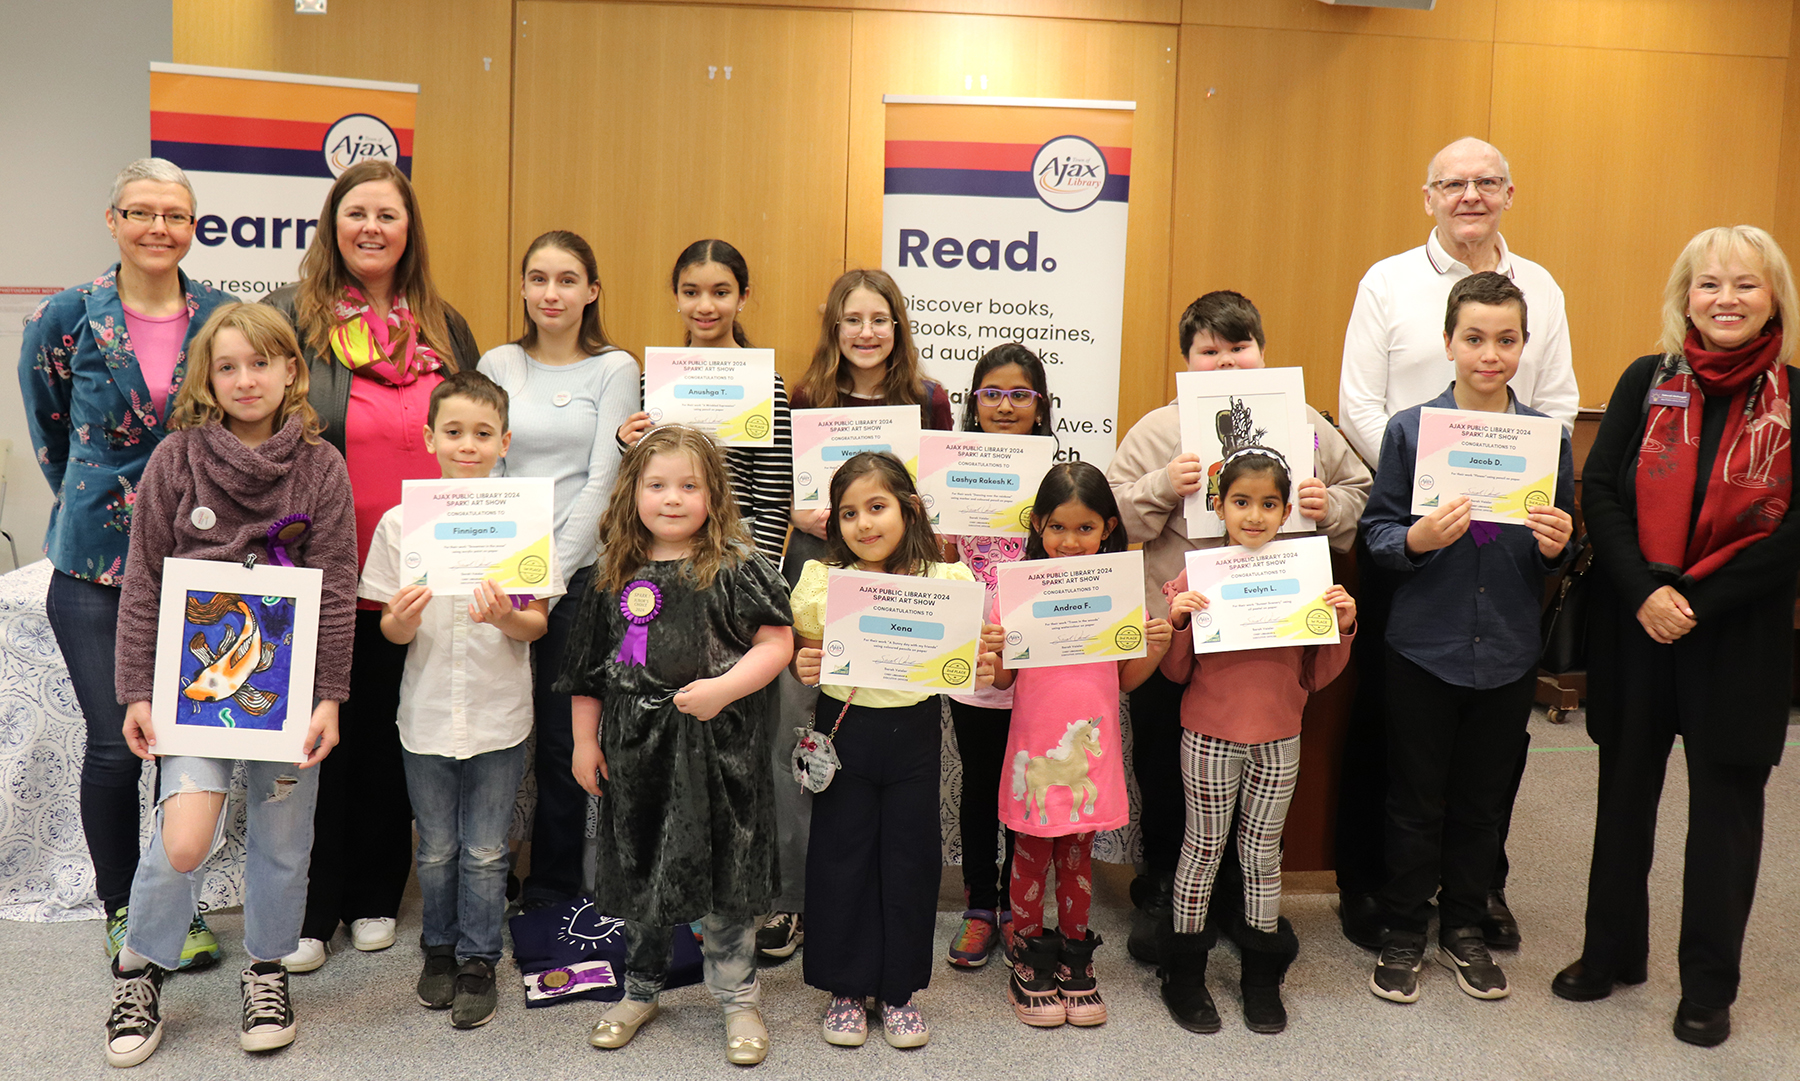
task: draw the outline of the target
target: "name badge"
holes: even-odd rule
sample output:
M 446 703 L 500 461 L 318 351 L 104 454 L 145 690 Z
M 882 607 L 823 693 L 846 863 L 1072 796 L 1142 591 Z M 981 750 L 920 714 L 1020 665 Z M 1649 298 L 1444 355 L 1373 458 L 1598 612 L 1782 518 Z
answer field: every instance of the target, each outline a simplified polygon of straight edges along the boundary
M 552 400 L 555 407 L 563 407 L 567 405 L 572 401 L 573 397 L 572 393 L 565 391 L 561 391 L 554 394 Z
M 1651 405 L 1684 408 L 1690 404 L 1690 392 L 1655 389 L 1650 392 L 1648 401 Z

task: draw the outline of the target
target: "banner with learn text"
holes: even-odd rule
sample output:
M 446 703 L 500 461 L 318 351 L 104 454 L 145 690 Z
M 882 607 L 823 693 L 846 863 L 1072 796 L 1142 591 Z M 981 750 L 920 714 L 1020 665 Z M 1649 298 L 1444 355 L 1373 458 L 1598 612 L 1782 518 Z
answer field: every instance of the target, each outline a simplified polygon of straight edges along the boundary
M 193 245 L 182 267 L 190 276 L 251 301 L 297 279 L 300 258 L 320 226 L 317 216 L 334 180 L 353 164 L 372 158 L 391 160 L 410 178 L 417 99 L 417 85 L 158 63 L 151 63 L 151 154 L 172 161 L 186 172 L 195 190 L 197 219 Z
M 1120 354 L 1134 102 L 911 97 L 886 95 L 883 263 L 905 295 L 923 368 L 949 390 L 955 415 L 962 416 L 975 364 L 990 348 L 1019 341 L 1045 361 L 1060 460 L 1086 460 L 1104 469 L 1116 447 Z

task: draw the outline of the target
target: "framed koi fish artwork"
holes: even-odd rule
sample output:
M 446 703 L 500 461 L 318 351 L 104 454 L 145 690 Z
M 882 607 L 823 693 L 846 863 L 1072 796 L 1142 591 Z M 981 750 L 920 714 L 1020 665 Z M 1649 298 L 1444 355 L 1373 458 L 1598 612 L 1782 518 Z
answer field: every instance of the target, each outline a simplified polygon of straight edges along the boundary
M 322 579 L 319 569 L 260 565 L 250 568 L 231 563 L 169 558 L 164 561 L 152 705 L 157 754 L 294 762 L 303 760 L 302 745 L 311 714 Z

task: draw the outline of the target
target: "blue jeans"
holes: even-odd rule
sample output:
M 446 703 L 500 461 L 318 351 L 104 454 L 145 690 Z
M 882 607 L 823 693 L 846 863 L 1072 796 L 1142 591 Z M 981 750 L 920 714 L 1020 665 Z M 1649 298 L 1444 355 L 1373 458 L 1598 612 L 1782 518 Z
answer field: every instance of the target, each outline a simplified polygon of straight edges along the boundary
M 508 870 L 508 833 L 525 762 L 525 743 L 463 759 L 403 751 L 406 780 L 418 832 L 417 871 L 423 902 L 423 946 L 454 945 L 458 961 L 479 958 L 497 964 L 503 954 L 502 934 Z
M 52 574 L 46 597 L 46 614 L 65 661 L 76 698 L 86 721 L 87 737 L 80 778 L 80 812 L 95 875 L 96 893 L 109 914 L 128 902 L 139 860 L 139 784 L 143 763 L 131 752 L 121 732 L 125 709 L 115 698 L 115 655 L 120 589 L 72 577 L 59 571 Z
M 276 960 L 296 950 L 305 905 L 319 773 L 316 767 L 301 771 L 290 762 L 247 761 L 247 824 L 245 870 L 245 951 L 254 961 Z M 185 875 L 172 867 L 163 844 L 163 806 L 170 797 L 185 792 L 230 793 L 234 760 L 178 756 L 163 758 L 158 810 L 149 847 L 144 851 L 130 896 L 127 946 L 162 967 L 174 970 L 178 965 L 204 877 L 204 864 Z M 228 798 L 219 811 L 210 851 L 218 851 L 232 810 Z

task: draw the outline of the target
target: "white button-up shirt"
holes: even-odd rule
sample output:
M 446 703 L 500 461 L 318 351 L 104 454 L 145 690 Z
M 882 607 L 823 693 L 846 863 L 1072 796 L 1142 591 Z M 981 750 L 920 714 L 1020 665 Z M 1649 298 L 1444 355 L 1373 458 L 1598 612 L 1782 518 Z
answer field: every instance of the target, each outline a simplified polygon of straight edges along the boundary
M 491 625 L 474 621 L 469 614 L 469 597 L 434 595 L 424 609 L 421 624 L 407 652 L 399 696 L 398 727 L 402 747 L 413 753 L 464 759 L 517 745 L 529 734 L 533 721 L 530 644 L 514 640 Z M 397 506 L 385 512 L 374 532 L 357 595 L 386 604 L 401 587 L 401 509 Z M 539 597 L 562 594 L 561 574 L 553 574 L 551 588 Z
M 1375 263 L 1362 278 L 1346 334 L 1340 376 L 1339 423 L 1355 449 L 1374 467 L 1391 415 L 1434 398 L 1456 377 L 1453 363 L 1447 359 L 1443 329 L 1449 291 L 1472 270 L 1446 253 L 1433 228 L 1424 245 Z M 1519 400 L 1571 428 L 1580 404 L 1562 291 L 1545 267 L 1509 252 L 1501 236 L 1498 271 L 1514 280 L 1526 297 L 1529 337 L 1517 372 L 1509 385 Z

